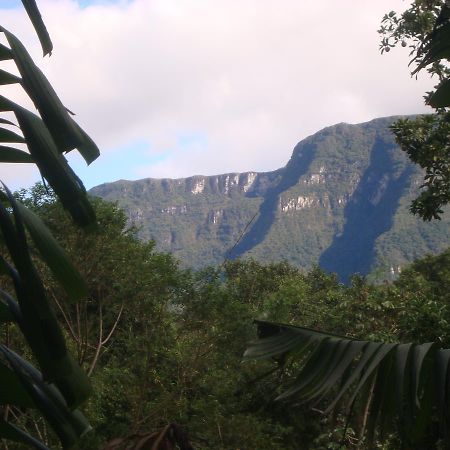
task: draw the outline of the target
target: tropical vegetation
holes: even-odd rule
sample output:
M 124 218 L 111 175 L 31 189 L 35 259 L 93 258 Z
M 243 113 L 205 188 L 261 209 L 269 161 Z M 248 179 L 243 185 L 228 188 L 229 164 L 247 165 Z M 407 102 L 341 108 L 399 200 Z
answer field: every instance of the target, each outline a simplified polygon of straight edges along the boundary
M 96 199 L 91 199 L 100 227 L 88 235 L 72 223 L 52 194 L 40 185 L 29 191 L 18 192 L 15 196 L 40 217 L 65 250 L 89 286 L 89 296 L 71 303 L 44 264 L 39 267 L 44 284 L 54 305 L 72 354 L 88 374 L 93 387 L 93 394 L 83 410 L 95 431 L 83 437 L 79 447 L 86 449 L 121 448 L 146 440 L 153 445 L 156 437 L 169 426 L 178 431 L 194 449 L 276 449 L 295 448 L 314 449 L 345 448 L 362 443 L 359 429 L 362 419 L 355 413 L 349 423 L 341 410 L 333 418 L 321 414 L 319 404 L 311 411 L 310 405 L 274 400 L 283 393 L 284 387 L 294 383 L 298 366 L 295 360 L 285 362 L 281 373 L 272 361 L 242 361 L 242 353 L 254 336 L 253 319 L 303 325 L 311 329 L 349 336 L 354 340 L 397 342 L 439 342 L 443 347 L 450 346 L 450 307 L 447 301 L 450 281 L 449 267 L 450 251 L 420 260 L 405 270 L 394 283 L 372 285 L 360 276 L 353 277 L 349 286 L 342 285 L 336 277 L 316 267 L 307 273 L 286 263 L 262 264 L 255 261 L 228 261 L 223 266 L 195 272 L 181 268 L 172 256 L 155 250 L 154 243 L 142 242 L 122 211 L 112 204 Z M 57 437 L 52 434 L 42 417 L 23 409 L 15 409 L 17 424 L 42 437 L 49 448 L 57 447 Z M 26 347 L 12 324 L 9 328 L 10 345 L 18 352 Z M 388 439 L 383 448 L 399 449 L 400 436 L 393 430 L 386 430 Z M 431 434 L 425 448 L 433 448 L 438 439 L 438 434 Z M 381 447 L 381 439 L 377 434 L 374 441 Z M 324 400 L 333 398 L 330 391 Z
M 0 438 L 14 441 L 41 449 L 46 448 L 41 439 L 37 439 L 16 421 L 17 411 L 24 409 L 37 410 L 39 415 L 45 418 L 65 449 L 71 447 L 91 428 L 80 408 L 91 392 L 91 385 L 86 375 L 69 350 L 38 268 L 44 262 L 68 297 L 69 301 L 76 301 L 87 295 L 87 286 L 63 250 L 38 217 L 13 196 L 4 184 L 0 196 L 0 222 L 2 253 L 0 263 L 3 282 L 0 292 L 0 325 L 3 336 L 0 346 Z M 0 94 L 0 163 L 35 163 L 42 176 L 57 194 L 62 204 L 77 225 L 84 228 L 96 227 L 95 214 L 82 183 L 66 162 L 64 154 L 76 148 L 89 164 L 99 155 L 98 149 L 89 137 L 74 121 L 46 78 L 33 61 L 26 49 L 16 36 L 2 25 L 0 30 L 8 45 L 0 44 L 0 61 L 14 61 L 19 77 L 0 68 L 0 85 L 16 84 L 21 87 L 35 105 L 38 115 Z M 52 43 L 34 0 L 24 0 L 23 4 L 40 40 L 44 56 L 52 52 Z M 14 351 L 12 329 L 28 344 L 20 347 L 20 354 Z M 27 151 L 22 149 L 25 144 Z
M 354 416 L 362 436 L 371 447 L 375 439 L 385 440 L 394 434 L 399 438 L 398 446 L 402 448 L 436 448 L 450 445 L 449 426 L 450 409 L 449 396 L 450 374 L 448 370 L 450 351 L 442 340 L 431 339 L 429 343 L 419 344 L 420 338 L 409 343 L 393 342 L 376 342 L 302 327 L 257 320 L 259 339 L 246 350 L 246 358 L 274 358 L 283 369 L 295 367 L 296 378 L 277 398 L 284 399 L 294 395 L 329 413 L 339 406 L 344 405 L 348 421 Z M 447 2 L 417 1 L 400 18 L 393 12 L 385 16 L 380 32 L 384 35 L 381 49 L 387 51 L 401 40 L 402 46 L 407 46 L 407 39 L 412 39 L 412 51 L 417 67 L 413 73 L 427 67 L 429 72 L 440 77 L 434 92 L 427 93 L 426 102 L 436 109 L 436 114 L 430 117 L 401 120 L 392 126 L 398 142 L 411 159 L 425 169 L 423 191 L 412 204 L 411 211 L 420 215 L 424 220 L 439 219 L 444 205 L 450 201 L 448 120 L 450 73 L 445 62 L 450 58 L 450 6 Z M 438 301 L 440 310 L 436 311 L 435 321 L 445 320 L 445 296 Z M 442 259 L 437 273 L 446 273 L 448 267 Z M 425 329 L 432 325 L 425 320 Z M 432 277 L 440 279 L 435 272 Z
M 306 272 L 285 262 L 263 264 L 253 260 L 228 262 L 196 272 L 181 267 L 172 255 L 156 251 L 154 241 L 143 242 L 121 208 L 97 198 L 88 198 L 82 184 L 65 161 L 64 153 L 77 148 L 89 164 L 99 153 L 94 143 L 74 121 L 16 36 L 1 27 L 9 45 L 0 45 L 1 60 L 15 60 L 20 77 L 1 70 L 1 84 L 19 83 L 36 105 L 39 116 L 1 95 L 0 162 L 36 163 L 46 183 L 13 194 L 5 187 L 0 196 L 0 222 L 2 254 L 0 261 L 0 444 L 6 449 L 33 448 L 134 449 L 305 449 L 384 448 L 440 449 L 449 447 L 450 250 L 419 260 L 404 270 L 394 282 L 373 284 L 355 274 L 347 286 L 317 266 Z M 391 39 L 417 38 L 418 65 L 430 67 L 449 55 L 450 6 L 417 0 L 409 12 L 414 16 L 389 14 L 384 22 Z M 412 134 L 395 132 L 405 152 L 426 148 L 424 193 L 411 208 L 425 219 L 441 216 L 448 192 L 446 177 L 446 141 L 441 125 L 422 127 L 425 119 L 419 118 L 416 124 L 400 122 L 397 128 L 413 126 Z M 437 108 L 438 125 L 446 121 L 448 78 L 444 64 L 441 83 L 428 101 Z M 52 51 L 51 43 L 34 0 L 22 0 L 46 53 Z M 424 35 L 408 26 L 425 13 L 438 20 Z M 247 346 L 254 334 L 254 318 L 260 338 Z M 391 48 L 388 37 L 382 48 Z M 240 361 L 246 346 L 245 363 Z

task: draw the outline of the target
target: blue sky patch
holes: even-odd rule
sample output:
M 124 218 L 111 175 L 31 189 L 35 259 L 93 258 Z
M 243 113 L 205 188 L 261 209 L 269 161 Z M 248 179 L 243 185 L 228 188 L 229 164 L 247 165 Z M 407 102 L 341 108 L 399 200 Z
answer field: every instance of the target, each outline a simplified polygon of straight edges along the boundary
M 140 142 L 135 142 L 129 145 L 106 152 L 101 153 L 100 157 L 89 166 L 85 166 L 87 165 L 77 151 L 71 152 L 67 156 L 71 166 L 84 183 L 86 188 L 89 189 L 101 183 L 115 181 L 121 179 L 139 179 L 144 178 L 141 173 L 137 173 L 136 169 L 154 164 L 167 158 L 170 155 L 164 154 L 151 155 L 151 145 L 147 142 L 142 141 Z

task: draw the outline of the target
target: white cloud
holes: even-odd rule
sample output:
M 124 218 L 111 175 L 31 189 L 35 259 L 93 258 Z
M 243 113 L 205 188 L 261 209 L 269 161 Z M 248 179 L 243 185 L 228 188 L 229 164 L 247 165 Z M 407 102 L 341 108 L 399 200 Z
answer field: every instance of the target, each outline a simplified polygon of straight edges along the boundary
M 306 1 L 290 0 L 136 0 L 113 5 L 99 5 L 81 9 L 76 2 L 67 0 L 41 0 L 40 7 L 55 44 L 54 56 L 40 63 L 68 107 L 76 112 L 79 121 L 101 146 L 103 152 L 140 140 L 151 142 L 151 152 L 167 154 L 166 158 L 148 167 L 136 167 L 134 174 L 124 174 L 124 179 L 139 176 L 172 177 L 235 171 L 276 169 L 286 163 L 297 141 L 326 126 L 339 122 L 362 122 L 378 116 L 424 112 L 422 95 L 431 85 L 430 81 L 410 79 L 407 66 L 407 51 L 395 50 L 384 56 L 379 55 L 377 30 L 382 15 L 391 9 L 401 10 L 408 6 L 401 0 L 339 0 Z M 2 11 L 2 23 L 14 30 L 28 43 L 37 42 L 22 13 Z M 186 146 L 178 137 L 196 133 L 203 138 Z M 30 45 L 39 61 L 39 50 L 35 44 Z

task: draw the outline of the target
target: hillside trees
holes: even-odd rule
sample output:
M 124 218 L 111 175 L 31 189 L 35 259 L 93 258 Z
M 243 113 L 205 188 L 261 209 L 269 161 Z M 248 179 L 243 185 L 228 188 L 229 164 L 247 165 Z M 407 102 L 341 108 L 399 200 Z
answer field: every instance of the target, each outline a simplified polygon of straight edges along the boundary
M 413 340 L 431 339 L 427 344 L 374 342 L 364 338 L 340 335 L 308 328 L 257 320 L 259 339 L 248 348 L 245 358 L 272 359 L 285 370 L 296 369 L 296 376 L 278 396 L 279 401 L 293 395 L 328 413 L 342 406 L 370 446 L 376 438 L 384 440 L 393 433 L 398 433 L 401 448 L 447 448 L 450 441 L 450 375 L 449 371 L 450 351 L 441 345 L 448 345 L 448 307 L 445 294 L 437 288 L 438 296 L 433 293 L 448 268 L 448 255 L 443 255 L 437 264 L 430 267 L 429 276 L 422 265 L 420 276 L 410 278 L 413 271 L 401 278 L 416 288 L 406 296 L 401 289 L 397 294 L 397 300 L 406 297 L 398 306 L 404 310 L 399 323 L 411 330 L 400 337 Z M 392 128 L 398 141 L 414 162 L 419 163 L 426 171 L 423 190 L 412 206 L 412 210 L 426 220 L 439 217 L 443 207 L 450 199 L 449 115 L 446 108 L 450 107 L 450 75 L 446 61 L 450 59 L 450 6 L 447 2 L 417 1 L 399 18 L 392 12 L 384 18 L 382 32 L 386 35 L 381 45 L 386 51 L 398 41 L 407 46 L 405 39 L 412 39 L 414 60 L 418 63 L 416 71 L 425 68 L 441 80 L 435 91 L 427 95 L 426 101 L 436 109 L 436 115 L 400 121 Z M 387 307 L 394 304 L 392 298 L 380 304 Z
M 449 342 L 450 338 L 445 323 L 447 316 L 439 302 L 448 288 L 448 276 L 439 266 L 448 256 L 429 258 L 406 269 L 394 285 L 370 285 L 356 275 L 348 287 L 339 283 L 335 276 L 327 274 L 317 267 L 306 274 L 285 263 L 265 265 L 252 261 L 230 261 L 220 268 L 210 268 L 196 273 L 180 269 L 172 257 L 155 251 L 153 244 L 139 241 L 133 228 L 128 225 L 124 213 L 114 206 L 99 199 L 91 200 L 100 226 L 86 237 L 67 217 L 62 207 L 45 189 L 36 188 L 31 195 L 22 193 L 18 197 L 39 215 L 67 252 L 89 285 L 89 296 L 76 303 L 68 303 L 64 293 L 43 266 L 42 278 L 51 298 L 57 297 L 70 321 L 66 322 L 59 308 L 57 312 L 75 355 L 84 355 L 82 364 L 88 371 L 95 356 L 99 335 L 99 301 L 104 305 L 104 329 L 106 334 L 112 329 L 123 303 L 124 307 L 110 340 L 103 346 L 90 377 L 95 390 L 85 410 L 96 431 L 85 436 L 80 444 L 83 449 L 99 449 L 115 439 L 131 440 L 137 436 L 143 437 L 174 422 L 186 430 L 194 448 L 227 450 L 238 448 L 269 450 L 292 448 L 322 450 L 354 443 L 358 436 L 349 426 L 344 443 L 340 444 L 346 421 L 344 415 L 338 415 L 335 423 L 300 404 L 287 405 L 272 400 L 284 391 L 282 387 L 295 381 L 297 366 L 295 362 L 280 373 L 271 361 L 241 363 L 241 354 L 254 332 L 251 319 L 274 320 L 349 335 L 354 339 L 370 339 L 391 342 L 413 339 Z M 89 331 L 79 354 L 77 333 L 71 334 L 69 327 L 76 328 L 77 307 L 82 310 L 80 328 Z M 442 321 L 437 321 L 438 310 Z
M 0 263 L 2 276 L 8 278 L 13 291 L 0 290 L 0 322 L 2 337 L 0 348 L 0 409 L 0 438 L 17 441 L 39 449 L 47 447 L 20 427 L 15 419 L 22 408 L 37 410 L 48 422 L 65 448 L 70 447 L 91 428 L 79 408 L 91 392 L 90 384 L 85 374 L 72 357 L 36 266 L 38 253 L 72 301 L 87 295 L 87 286 L 64 252 L 37 216 L 16 200 L 5 186 L 0 195 L 0 227 L 3 249 Z M 53 187 L 64 207 L 78 226 L 95 228 L 96 219 L 82 183 L 66 162 L 63 154 L 77 148 L 88 164 L 98 157 L 99 151 L 87 134 L 77 125 L 21 42 L 2 25 L 0 31 L 6 42 L 0 45 L 0 61 L 14 61 L 20 77 L 0 69 L 0 85 L 16 84 L 21 86 L 34 104 L 39 116 L 0 94 L 0 163 L 35 163 L 47 183 Z M 44 55 L 51 53 L 52 44 L 34 0 L 23 0 L 23 4 L 32 22 L 41 43 Z M 18 330 L 27 343 L 26 359 L 18 355 L 8 345 L 12 330 Z M 25 359 L 38 363 L 39 371 Z M 28 152 L 21 149 L 20 145 L 26 145 Z
M 151 408 L 151 403 L 145 400 L 155 395 L 155 377 L 159 379 L 164 371 L 158 362 L 163 359 L 173 339 L 173 325 L 170 310 L 174 289 L 180 289 L 184 279 L 183 272 L 178 270 L 176 261 L 169 255 L 155 252 L 153 242 L 143 243 L 136 238 L 134 229 L 127 224 L 125 214 L 114 205 L 95 198 L 90 199 L 97 218 L 98 227 L 87 235 L 69 220 L 60 202 L 41 185 L 37 185 L 30 192 L 24 191 L 17 194 L 22 201 L 37 213 L 59 241 L 89 286 L 87 295 L 75 302 L 69 302 L 66 294 L 54 280 L 48 270 L 41 266 L 43 281 L 51 299 L 55 302 L 57 314 L 68 338 L 68 342 L 80 365 L 85 369 L 94 387 L 94 393 L 86 408 L 95 432 L 83 441 L 83 448 L 99 448 L 106 438 L 124 436 L 137 431 L 152 431 L 171 422 L 169 415 Z M 146 421 L 147 414 L 155 415 L 154 421 Z

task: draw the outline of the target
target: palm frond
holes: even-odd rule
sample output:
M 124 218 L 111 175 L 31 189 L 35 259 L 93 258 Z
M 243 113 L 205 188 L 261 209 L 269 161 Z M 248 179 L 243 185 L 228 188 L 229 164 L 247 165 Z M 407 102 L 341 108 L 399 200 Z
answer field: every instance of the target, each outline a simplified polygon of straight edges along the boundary
M 298 367 L 297 377 L 276 399 L 283 400 L 293 396 L 305 402 L 309 402 L 316 408 L 321 407 L 325 414 L 340 408 L 347 412 L 358 408 L 362 414 L 367 411 L 367 426 L 366 433 L 369 440 L 373 439 L 375 428 L 382 434 L 388 431 L 397 431 L 404 442 L 417 442 L 422 438 L 435 413 L 442 437 L 446 439 L 450 421 L 450 404 L 449 397 L 450 375 L 449 371 L 450 349 L 440 349 L 435 343 L 415 344 L 402 344 L 373 342 L 329 334 L 306 328 L 261 321 L 256 321 L 259 339 L 250 344 L 244 355 L 244 359 L 274 359 L 284 365 L 291 363 L 293 367 Z

